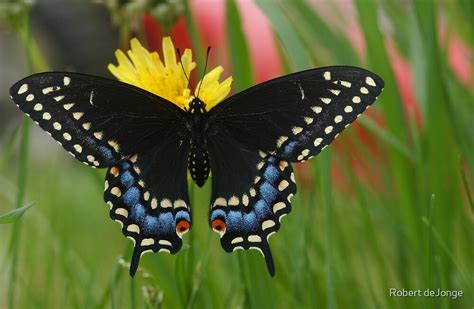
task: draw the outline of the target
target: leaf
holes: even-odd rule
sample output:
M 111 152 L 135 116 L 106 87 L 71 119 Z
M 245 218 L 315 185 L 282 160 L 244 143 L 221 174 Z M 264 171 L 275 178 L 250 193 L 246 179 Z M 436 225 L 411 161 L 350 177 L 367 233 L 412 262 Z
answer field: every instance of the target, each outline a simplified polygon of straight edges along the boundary
M 30 208 L 33 204 L 29 204 L 22 207 L 18 208 L 17 208 L 0 216 L 0 224 L 6 224 L 13 223 L 19 220 L 26 210 Z

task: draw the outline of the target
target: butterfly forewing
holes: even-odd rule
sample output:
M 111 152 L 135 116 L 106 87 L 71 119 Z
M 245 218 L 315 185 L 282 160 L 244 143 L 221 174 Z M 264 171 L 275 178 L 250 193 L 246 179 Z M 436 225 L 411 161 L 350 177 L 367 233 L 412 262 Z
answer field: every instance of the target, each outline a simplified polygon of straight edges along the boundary
M 383 89 L 384 83 L 377 75 L 363 69 L 352 67 L 329 67 L 310 70 L 292 74 L 266 82 L 248 89 L 229 98 L 210 111 L 210 124 L 223 125 L 229 134 L 244 144 L 249 144 L 283 159 L 293 162 L 304 161 L 317 154 L 326 146 L 334 140 L 340 132 L 357 118 L 366 108 L 372 104 Z
M 56 140 L 72 155 L 81 161 L 94 167 L 109 167 L 116 163 L 123 158 L 147 149 L 158 139 L 169 130 L 170 125 L 176 122 L 184 122 L 184 112 L 166 100 L 133 86 L 123 83 L 95 76 L 73 73 L 52 72 L 33 75 L 18 82 L 9 90 L 13 99 L 19 107 L 23 111 Z

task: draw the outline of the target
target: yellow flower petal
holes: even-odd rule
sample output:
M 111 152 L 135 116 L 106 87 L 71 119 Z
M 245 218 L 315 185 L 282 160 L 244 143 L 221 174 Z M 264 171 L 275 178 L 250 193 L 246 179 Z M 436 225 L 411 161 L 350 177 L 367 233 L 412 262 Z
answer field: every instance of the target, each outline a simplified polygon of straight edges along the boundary
M 171 102 L 184 109 L 188 109 L 192 97 L 187 78 L 196 67 L 196 63 L 192 61 L 192 50 L 186 49 L 181 57 L 180 62 L 177 61 L 174 45 L 170 37 L 164 37 L 162 43 L 163 56 L 164 60 L 162 62 L 157 52 L 150 52 L 142 46 L 136 38 L 132 39 L 130 43 L 131 47 L 126 54 L 118 49 L 115 53 L 118 65 L 109 64 L 108 69 L 119 80 L 136 86 L 151 92 Z M 226 97 L 231 89 L 232 78 L 230 77 L 220 83 L 219 79 L 224 69 L 219 66 L 207 73 L 196 88 L 195 95 L 197 95 L 197 89 L 199 89 L 199 98 L 206 103 L 206 108 L 210 109 Z

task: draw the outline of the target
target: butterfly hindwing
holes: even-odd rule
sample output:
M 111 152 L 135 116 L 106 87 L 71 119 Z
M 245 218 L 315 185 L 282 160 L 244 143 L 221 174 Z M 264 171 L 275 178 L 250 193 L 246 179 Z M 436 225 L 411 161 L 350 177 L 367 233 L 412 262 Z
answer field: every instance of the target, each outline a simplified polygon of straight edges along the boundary
M 104 78 L 89 75 L 65 72 L 48 72 L 30 76 L 18 82 L 10 88 L 10 94 L 17 105 L 44 130 L 62 145 L 65 150 L 82 162 L 93 167 L 111 167 L 123 158 L 148 148 L 150 142 L 159 138 L 161 134 L 165 133 L 173 122 L 184 122 L 184 111 L 167 101 L 146 91 L 124 83 Z
M 281 218 L 291 211 L 290 199 L 297 192 L 291 165 L 287 162 L 252 147 L 247 146 L 228 136 L 224 132 L 208 138 L 208 147 L 212 173 L 212 191 L 210 221 L 211 228 L 220 235 L 221 244 L 225 251 L 230 252 L 240 249 L 258 249 L 265 258 L 270 275 L 274 275 L 275 271 L 273 260 L 268 242 L 269 236 L 279 230 Z
M 210 123 L 224 126 L 232 137 L 237 139 L 244 144 L 252 145 L 277 157 L 292 162 L 299 162 L 307 160 L 318 153 L 335 139 L 340 132 L 357 118 L 368 107 L 372 104 L 383 89 L 384 83 L 377 75 L 360 68 L 336 66 L 309 70 L 287 75 L 258 85 L 241 92 L 225 100 L 210 111 Z
M 176 135 L 171 135 L 150 150 L 133 156 L 129 159 L 122 161 L 116 166 L 111 167 L 107 172 L 104 196 L 104 200 L 109 204 L 111 218 L 121 223 L 124 235 L 133 240 L 135 248 L 132 259 L 130 271 L 131 275 L 135 275 L 141 255 L 146 252 L 160 252 L 177 253 L 182 245 L 181 236 L 189 230 L 191 223 L 191 217 L 187 187 L 187 159 L 189 152 L 189 140 L 180 140 Z

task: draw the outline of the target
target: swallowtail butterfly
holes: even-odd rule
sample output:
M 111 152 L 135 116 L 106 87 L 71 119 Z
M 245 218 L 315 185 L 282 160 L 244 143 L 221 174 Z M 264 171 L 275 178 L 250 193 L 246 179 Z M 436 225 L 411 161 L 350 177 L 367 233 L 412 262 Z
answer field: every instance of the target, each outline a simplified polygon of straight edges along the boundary
M 212 192 L 209 220 L 211 228 L 219 234 L 222 247 L 228 252 L 240 249 L 257 249 L 263 254 L 270 274 L 274 275 L 275 269 L 267 238 L 280 229 L 281 219 L 291 211 L 290 201 L 296 192 L 295 179 L 291 163 L 307 161 L 326 147 L 376 100 L 384 86 L 383 80 L 375 74 L 360 68 L 345 66 L 334 66 L 307 70 L 277 78 L 252 87 L 228 98 L 207 112 L 205 103 L 196 97 L 192 99 L 187 110 L 183 110 L 165 99 L 132 85 L 95 76 L 64 72 L 52 72 L 36 74 L 23 79 L 11 87 L 10 93 L 19 108 L 78 160 L 94 168 L 107 168 L 104 196 L 105 201 L 110 207 L 110 218 L 121 223 L 123 234 L 134 241 L 134 250 L 129 274 L 135 274 L 142 254 L 149 251 L 177 253 L 182 245 L 182 237 L 191 227 L 191 211 L 187 188 L 188 170 L 193 181 L 199 186 L 204 185 L 212 170 Z

